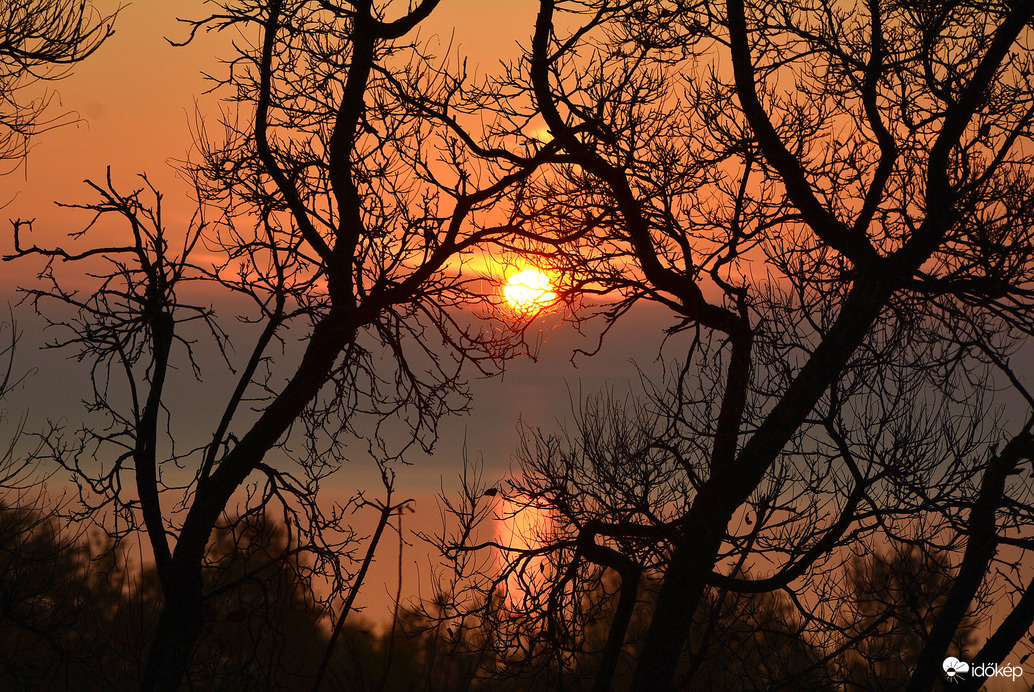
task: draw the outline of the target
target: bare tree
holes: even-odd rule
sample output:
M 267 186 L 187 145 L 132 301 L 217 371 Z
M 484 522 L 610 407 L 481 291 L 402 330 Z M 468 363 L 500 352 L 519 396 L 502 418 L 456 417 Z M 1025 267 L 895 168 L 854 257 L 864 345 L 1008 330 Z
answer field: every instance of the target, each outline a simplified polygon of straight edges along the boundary
M 126 241 L 83 249 L 39 248 L 28 241 L 32 222 L 15 220 L 15 257 L 43 256 L 47 285 L 27 290 L 28 297 L 64 334 L 51 345 L 71 349 L 90 364 L 94 391 L 86 405 L 101 418 L 73 435 L 56 428 L 42 433 L 44 453 L 75 473 L 91 511 L 107 510 L 120 532 L 145 531 L 155 562 L 163 602 L 144 673 L 145 689 L 179 689 L 206 623 L 204 565 L 213 531 L 222 516 L 281 515 L 293 533 L 288 554 L 307 550 L 306 577 L 329 575 L 340 592 L 350 578 L 339 566 L 357 545 L 346 525 L 347 508 L 318 503 L 319 482 L 350 456 L 347 439 L 365 440 L 366 452 L 387 467 L 415 444 L 431 449 L 439 416 L 465 408 L 460 369 L 472 365 L 487 374 L 521 346 L 521 333 L 485 324 L 468 310 L 485 304 L 484 282 L 466 266 L 477 248 L 521 230 L 504 212 L 490 225 L 486 210 L 526 178 L 556 147 L 548 144 L 511 153 L 497 146 L 500 134 L 470 135 L 456 118 L 473 109 L 462 72 L 448 73 L 406 40 L 438 3 L 424 0 L 403 10 L 387 3 L 290 0 L 223 2 L 210 18 L 191 23 L 192 31 L 232 30 L 244 36 L 218 85 L 238 107 L 226 113 L 219 134 L 211 121 L 200 123 L 201 159 L 188 167 L 201 205 L 189 228 L 170 232 L 161 214 L 161 196 L 144 177 L 141 189 L 122 193 L 111 178 L 91 185 L 99 200 L 80 206 L 94 215 L 94 224 L 121 221 Z M 207 338 L 225 358 L 233 377 L 204 437 L 176 445 L 179 415 L 199 404 L 176 408 L 172 379 L 182 373 L 201 375 L 198 340 Z M 238 362 L 206 291 L 218 288 L 250 305 L 238 318 L 252 327 L 252 342 Z M 86 294 L 62 288 L 59 266 L 78 264 L 98 281 Z M 202 249 L 222 256 L 212 268 L 197 258 Z M 216 400 L 215 386 L 207 385 L 205 400 Z
M 543 649 L 557 650 L 579 620 L 566 621 L 587 586 L 607 567 L 634 584 L 641 572 L 663 578 L 630 689 L 665 690 L 693 683 L 690 635 L 714 593 L 784 590 L 816 637 L 843 629 L 820 613 L 825 578 L 844 565 L 843 547 L 874 534 L 945 551 L 954 577 L 911 672 L 910 689 L 931 689 L 946 653 L 971 614 L 1010 593 L 1015 606 L 976 655 L 981 662 L 1000 662 L 1034 622 L 1029 606 L 1030 544 L 1016 535 L 1034 505 L 1029 479 L 1017 475 L 1032 457 L 1029 396 L 1009 360 L 1034 331 L 1030 315 L 1034 218 L 1030 198 L 1032 91 L 1029 43 L 1034 2 L 796 3 L 571 2 L 542 0 L 533 39 L 516 83 L 534 103 L 560 153 L 526 191 L 520 211 L 548 232 L 527 246 L 562 275 L 568 292 L 614 297 L 601 311 L 608 325 L 641 299 L 663 303 L 677 318 L 669 343 L 685 346 L 644 427 L 603 415 L 604 441 L 543 448 L 525 457 L 528 477 L 514 480 L 508 499 L 554 521 L 534 547 L 477 541 L 470 526 L 459 532 L 452 554 L 490 545 L 514 555 L 503 573 L 526 574 L 547 559 L 537 611 L 558 621 Z M 469 490 L 458 514 L 469 523 L 483 511 L 485 500 Z M 994 416 L 994 393 L 1008 390 L 1015 406 L 1007 421 Z M 743 579 L 738 568 L 755 561 L 772 571 L 766 578 Z M 619 655 L 627 619 L 616 621 L 609 652 Z M 611 685 L 605 667 L 596 689 Z
M 0 161 L 19 159 L 26 154 L 30 137 L 68 121 L 64 116 L 45 116 L 53 95 L 33 91 L 38 82 L 59 80 L 67 76 L 73 66 L 93 54 L 114 32 L 113 23 L 118 11 L 105 15 L 98 13 L 90 3 L 77 0 L 11 0 L 0 6 Z

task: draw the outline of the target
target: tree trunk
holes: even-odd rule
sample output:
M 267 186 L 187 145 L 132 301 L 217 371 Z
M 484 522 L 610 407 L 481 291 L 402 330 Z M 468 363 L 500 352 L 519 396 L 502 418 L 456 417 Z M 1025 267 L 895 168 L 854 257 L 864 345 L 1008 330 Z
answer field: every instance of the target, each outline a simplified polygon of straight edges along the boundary
M 997 512 L 1005 502 L 1005 492 L 1008 476 L 1014 473 L 1020 462 L 1034 456 L 1034 440 L 1028 430 L 1010 440 L 999 455 L 993 458 L 984 474 L 979 492 L 970 512 L 967 523 L 967 547 L 947 598 L 943 604 L 917 658 L 916 666 L 907 688 L 908 692 L 929 692 L 941 676 L 941 664 L 987 573 L 998 548 Z
M 676 546 L 659 593 L 648 633 L 641 652 L 630 690 L 634 692 L 667 692 L 671 687 L 684 645 L 688 638 L 697 608 L 707 586 L 708 577 L 712 570 L 723 540 L 728 517 L 712 515 L 698 522 L 689 521 L 686 533 Z M 697 510 L 697 516 L 705 514 Z
M 182 687 L 192 653 L 202 632 L 204 623 L 204 602 L 202 592 L 202 578 L 200 565 L 171 569 L 170 588 L 165 595 L 165 600 L 146 662 L 141 689 L 150 692 L 176 692 Z

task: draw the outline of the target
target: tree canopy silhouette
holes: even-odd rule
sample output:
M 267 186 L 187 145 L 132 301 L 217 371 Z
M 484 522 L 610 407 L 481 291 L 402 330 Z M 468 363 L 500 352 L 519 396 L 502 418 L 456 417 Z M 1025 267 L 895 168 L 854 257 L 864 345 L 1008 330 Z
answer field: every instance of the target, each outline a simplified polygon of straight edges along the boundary
M 350 456 L 345 437 L 358 438 L 382 468 L 388 493 L 377 535 L 392 510 L 390 467 L 413 447 L 432 448 L 441 416 L 464 409 L 463 368 L 489 373 L 522 347 L 522 333 L 484 320 L 492 289 L 470 266 L 476 252 L 522 253 L 560 278 L 557 292 L 578 320 L 601 319 L 601 336 L 636 303 L 649 300 L 671 310 L 674 362 L 637 403 L 589 400 L 567 434 L 525 430 L 518 476 L 489 490 L 472 479 L 451 506 L 460 525 L 439 543 L 456 567 L 455 594 L 442 583 L 427 613 L 405 613 L 403 630 L 437 632 L 423 641 L 430 661 L 444 645 L 464 650 L 449 683 L 491 673 L 561 684 L 572 674 L 601 691 L 622 683 L 649 692 L 719 685 L 800 689 L 891 684 L 915 691 L 933 689 L 944 657 L 971 645 L 975 622 L 989 634 L 972 660 L 1001 663 L 1034 623 L 1029 527 L 1033 518 L 1034 400 L 1012 362 L 1034 332 L 1034 202 L 1031 198 L 1034 0 L 695 3 L 678 0 L 542 0 L 523 58 L 475 84 L 460 61 L 434 59 L 414 37 L 439 1 L 224 0 L 189 32 L 230 31 L 242 37 L 213 86 L 230 101 L 221 118 L 198 121 L 199 154 L 185 166 L 199 206 L 188 227 L 170 231 L 149 179 L 129 191 L 109 173 L 80 208 L 94 217 L 65 247 L 40 247 L 31 241 L 32 221 L 14 220 L 14 259 L 42 258 L 42 281 L 25 293 L 91 374 L 90 425 L 40 431 L 37 460 L 55 460 L 77 477 L 87 512 L 108 513 L 118 534 L 146 534 L 162 604 L 147 653 L 144 688 L 169 690 L 268 648 L 267 629 L 246 629 L 247 645 L 223 658 L 207 615 L 225 598 L 244 609 L 261 600 L 241 556 L 268 556 L 276 575 L 327 576 L 338 594 L 362 580 L 347 560 L 358 547 L 341 506 L 319 502 L 319 483 Z M 225 385 L 209 379 L 204 399 L 216 404 L 202 437 L 184 442 L 182 417 L 199 406 L 174 402 L 172 379 L 208 376 L 201 340 L 223 358 Z M 517 530 L 487 538 L 478 528 L 499 506 Z M 231 307 L 251 342 L 240 352 L 231 347 L 223 312 Z M 275 511 L 292 539 L 223 527 L 253 528 Z M 714 658 L 736 655 L 757 666 L 723 671 Z M 855 551 L 893 556 L 866 566 L 851 559 Z M 310 597 L 286 590 L 281 601 L 307 609 Z M 114 222 L 124 231 L 89 243 Z M 900 657 L 873 665 L 893 643 Z M 87 48 L 107 34 L 90 28 Z
M 310 574 L 330 575 L 339 592 L 348 583 L 347 558 L 354 547 L 344 508 L 318 502 L 319 482 L 342 462 L 347 436 L 366 440 L 369 454 L 387 466 L 415 444 L 431 449 L 439 417 L 466 407 L 459 371 L 470 366 L 489 373 L 521 347 L 521 332 L 496 328 L 470 316 L 469 309 L 486 305 L 482 279 L 465 266 L 477 250 L 518 231 L 506 216 L 486 216 L 509 205 L 504 194 L 529 176 L 550 145 L 496 155 L 492 133 L 475 137 L 460 129 L 453 113 L 472 109 L 462 72 L 444 72 L 408 38 L 439 3 L 427 0 L 403 9 L 390 3 L 243 0 L 223 3 L 208 18 L 189 23 L 192 37 L 199 31 L 238 31 L 245 36 L 216 85 L 233 104 L 220 123 L 199 122 L 199 158 L 187 166 L 200 205 L 188 228 L 169 230 L 162 214 L 161 195 L 144 176 L 140 188 L 125 192 L 112 178 L 90 184 L 98 200 L 78 206 L 94 216 L 75 248 L 43 248 L 31 243 L 32 221 L 15 220 L 15 252 L 7 258 L 45 257 L 44 284 L 25 292 L 61 335 L 51 345 L 69 349 L 90 365 L 94 392 L 86 405 L 102 419 L 78 431 L 51 430 L 41 433 L 45 456 L 74 471 L 89 509 L 114 513 L 121 532 L 144 530 L 155 560 L 163 607 L 150 645 L 144 684 L 146 689 L 179 689 L 205 625 L 206 587 L 202 572 L 213 531 L 225 512 L 244 517 L 278 507 L 311 558 Z M 201 376 L 198 339 L 208 339 L 224 357 L 233 382 L 220 394 L 209 384 L 205 400 L 221 399 L 206 440 L 177 445 L 177 420 L 194 406 L 177 408 L 169 397 L 170 383 L 181 374 Z M 254 327 L 242 359 L 236 360 L 213 302 L 216 288 L 247 303 L 237 318 Z M 83 293 L 63 287 L 67 263 L 85 266 L 97 282 Z M 97 227 L 120 221 L 122 238 L 87 245 Z M 303 338 L 301 354 L 282 347 L 294 338 Z M 214 268 L 197 258 L 202 252 L 218 254 Z
M 505 574 L 535 575 L 542 635 L 556 650 L 582 625 L 567 619 L 604 568 L 620 574 L 630 606 L 614 624 L 596 689 L 608 689 L 634 607 L 637 582 L 644 574 L 661 582 L 631 685 L 632 690 L 682 689 L 693 684 L 691 633 L 714 592 L 789 592 L 800 615 L 815 632 L 840 630 L 821 608 L 828 577 L 842 567 L 846 548 L 866 539 L 918 542 L 945 551 L 953 579 L 909 672 L 908 690 L 931 690 L 947 652 L 972 613 L 1011 601 L 974 659 L 1000 663 L 1033 624 L 1030 541 L 1017 535 L 1034 506 L 1027 464 L 1034 455 L 1032 399 L 1010 362 L 1034 331 L 1030 313 L 1034 219 L 1030 195 L 1032 105 L 1030 41 L 1034 2 L 707 3 L 540 0 L 535 32 L 521 64 L 504 79 L 528 101 L 560 151 L 522 195 L 520 213 L 542 231 L 526 248 L 547 259 L 570 295 L 611 299 L 597 310 L 607 325 L 644 299 L 666 305 L 675 317 L 667 348 L 681 348 L 665 382 L 652 383 L 644 407 L 628 413 L 590 404 L 569 439 L 530 431 L 520 470 L 503 495 L 517 509 L 548 517 L 548 529 L 532 542 L 476 541 L 475 519 L 488 516 L 489 499 L 468 490 L 456 510 L 465 526 L 444 549 L 453 557 L 490 547 L 509 556 Z M 743 578 L 743 565 L 765 566 L 770 576 Z M 1011 402 L 1008 419 L 993 414 L 1003 400 Z

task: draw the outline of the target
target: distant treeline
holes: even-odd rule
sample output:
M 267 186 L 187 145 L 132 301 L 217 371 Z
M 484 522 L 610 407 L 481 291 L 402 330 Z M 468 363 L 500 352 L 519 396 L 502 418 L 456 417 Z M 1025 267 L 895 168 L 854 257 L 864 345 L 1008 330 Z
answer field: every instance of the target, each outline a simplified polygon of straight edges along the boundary
M 0 689 L 137 689 L 162 598 L 153 566 L 142 565 L 100 533 L 67 535 L 53 515 L 38 508 L 0 504 Z M 816 640 L 780 592 L 749 595 L 716 591 L 690 639 L 682 664 L 693 667 L 692 690 L 840 690 L 897 689 L 906 682 L 937 606 L 950 586 L 944 564 L 917 549 L 894 549 L 851 561 L 842 576 L 855 594 L 840 623 L 852 646 L 838 650 L 835 642 Z M 390 690 L 591 690 L 616 603 L 617 579 L 603 578 L 601 591 L 584 596 L 598 617 L 580 624 L 577 651 L 549 652 L 546 634 L 527 629 L 521 642 L 502 636 L 515 624 L 448 618 L 446 604 L 431 602 L 399 608 L 396 623 L 375 627 L 356 617 L 344 627 L 321 678 L 321 689 Z M 191 690 L 312 690 L 327 647 L 333 616 L 313 598 L 314 585 L 282 527 L 267 518 L 250 517 L 221 525 L 210 544 L 205 572 L 207 597 L 204 635 L 193 655 L 188 680 Z M 649 620 L 656 583 L 645 581 L 616 677 L 618 690 L 626 685 Z M 504 614 L 518 611 L 496 606 L 491 611 Z

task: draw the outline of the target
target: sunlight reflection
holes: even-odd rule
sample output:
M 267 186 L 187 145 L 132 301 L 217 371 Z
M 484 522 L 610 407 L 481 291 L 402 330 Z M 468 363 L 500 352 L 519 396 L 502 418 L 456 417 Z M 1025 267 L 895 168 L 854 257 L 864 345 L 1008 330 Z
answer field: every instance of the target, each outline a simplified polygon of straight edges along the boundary
M 499 503 L 496 516 L 499 545 L 509 548 L 499 552 L 499 571 L 514 569 L 506 577 L 504 598 L 507 605 L 519 608 L 530 598 L 535 598 L 552 573 L 548 558 L 536 555 L 537 550 L 548 544 L 553 525 L 551 518 L 545 509 L 524 500 L 505 498 Z

